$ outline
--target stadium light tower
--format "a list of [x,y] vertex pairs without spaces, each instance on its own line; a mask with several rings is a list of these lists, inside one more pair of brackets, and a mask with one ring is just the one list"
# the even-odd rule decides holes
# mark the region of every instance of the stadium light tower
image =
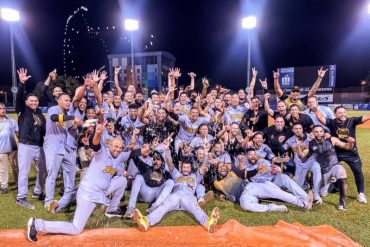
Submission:
[[10,23],[10,34],[11,54],[11,58],[12,78],[12,86],[11,90],[13,94],[13,107],[15,107],[16,96],[17,88],[16,72],[15,59],[14,47],[13,28],[13,22],[18,22],[20,19],[20,15],[18,11],[13,9],[7,8],[1,8],[1,18],[6,21]]
[[249,87],[250,79],[251,60],[251,56],[250,52],[251,48],[251,30],[257,27],[257,18],[254,16],[248,16],[244,18],[243,17],[241,24],[243,29],[247,29],[248,31],[248,51],[247,70],[247,88]]
[[139,28],[139,21],[135,19],[125,19],[124,21],[124,25],[125,29],[131,33],[131,65],[133,82],[136,87],[136,77],[135,72],[134,57],[134,53],[133,36],[133,32],[138,30]]

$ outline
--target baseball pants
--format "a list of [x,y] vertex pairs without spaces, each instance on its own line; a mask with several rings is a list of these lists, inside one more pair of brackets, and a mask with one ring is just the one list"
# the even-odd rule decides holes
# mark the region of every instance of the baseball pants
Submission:
[[63,173],[64,191],[63,197],[67,192],[73,191],[74,187],[75,177],[77,169],[76,164],[76,151],[72,151],[68,152],[66,149],[64,156],[63,154],[57,154],[48,149],[45,149],[46,164],[47,172],[48,172],[45,185],[45,192],[46,196],[45,201],[45,206],[51,203],[54,198],[54,193],[56,181],[60,167],[62,166]]
[[359,156],[357,155],[355,156],[350,156],[352,157],[344,156],[338,156],[338,160],[346,162],[352,171],[353,175],[354,175],[357,191],[359,193],[364,193],[364,178],[362,170],[362,162]]
[[37,173],[35,186],[34,191],[35,194],[41,194],[45,185],[46,175],[47,177],[45,162],[45,156],[43,148],[38,146],[19,143],[18,150],[18,164],[19,168],[18,183],[18,190],[17,199],[27,198],[28,190],[28,178],[31,167],[32,162],[34,160]]
[[134,180],[132,185],[130,198],[129,200],[128,207],[135,208],[138,196],[140,195],[140,197],[143,202],[150,203],[154,201],[155,201],[152,205],[152,207],[156,207],[160,205],[170,194],[174,185],[174,181],[171,179],[166,180],[165,183],[158,187],[151,187],[147,186],[144,179],[142,175],[137,175]]
[[[81,233],[89,218],[96,206],[96,203],[87,200],[77,196],[77,205],[73,220],[72,222],[54,221],[45,221],[41,219],[36,219],[35,222],[36,230],[41,231],[47,233],[59,233],[71,235],[77,235]],[[113,196],[108,208],[107,209],[108,212],[117,210],[121,199],[125,190],[127,183],[127,179],[121,176],[116,176],[112,178],[110,186],[106,193],[106,196],[112,194]]]
[[307,162],[303,163],[296,162],[295,179],[296,183],[302,188],[306,180],[306,177],[309,171],[311,171],[313,176],[313,187],[312,189],[314,197],[314,201],[320,199],[320,192],[319,194],[321,179],[322,178],[321,169],[319,163],[314,160],[308,160]]
[[8,169],[9,165],[11,166],[14,178],[15,183],[17,184],[18,182],[18,167],[17,160],[16,155],[17,157],[17,151],[14,151],[6,153],[0,154],[0,184],[1,188],[8,188],[9,176]]
[[320,189],[320,195],[324,197],[328,195],[328,190],[331,183],[331,178],[333,178],[333,176],[336,180],[340,179],[344,179],[348,177],[347,176],[346,171],[342,165],[338,164],[338,165],[333,166],[327,173],[323,174]]
[[202,210],[198,204],[195,196],[187,193],[183,191],[176,191],[169,195],[164,203],[163,203],[151,213],[146,217],[150,226],[157,224],[163,217],[167,213],[176,210],[184,210],[192,214],[202,226],[208,221],[208,215]]

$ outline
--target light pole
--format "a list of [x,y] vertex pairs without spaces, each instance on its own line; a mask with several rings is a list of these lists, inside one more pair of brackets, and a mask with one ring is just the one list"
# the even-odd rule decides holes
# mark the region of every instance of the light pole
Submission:
[[243,17],[241,24],[243,29],[248,29],[248,51],[247,70],[247,88],[249,87],[250,79],[251,60],[251,30],[255,28],[257,24],[257,18],[254,16],[248,16],[244,18]]
[[132,75],[134,86],[136,86],[134,82],[136,81],[135,71],[134,56],[134,51],[133,36],[133,32],[139,29],[139,21],[134,19],[125,19],[124,21],[124,25],[125,29],[131,33],[131,63]]
[[13,22],[16,22],[20,20],[20,16],[18,11],[13,9],[7,8],[1,8],[1,16],[4,20],[9,22],[10,24],[10,35],[11,53],[11,57],[12,77],[12,85],[11,90],[13,94],[13,107],[15,107],[16,98],[17,86],[16,74],[15,57],[14,49],[13,30]]
[[363,94],[364,88],[367,83],[368,82],[364,80],[362,81],[361,82],[361,102],[363,99]]

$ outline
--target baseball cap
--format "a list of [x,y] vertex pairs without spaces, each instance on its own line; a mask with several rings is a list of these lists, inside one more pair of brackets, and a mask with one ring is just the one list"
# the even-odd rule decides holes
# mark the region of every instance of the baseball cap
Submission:
[[299,86],[295,86],[292,88],[292,92],[300,92],[300,87]]

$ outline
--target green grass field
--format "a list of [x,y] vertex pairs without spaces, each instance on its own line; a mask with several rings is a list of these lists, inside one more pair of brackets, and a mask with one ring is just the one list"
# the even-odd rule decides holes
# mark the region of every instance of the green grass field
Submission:
[[[310,226],[326,224],[333,226],[350,237],[355,241],[365,246],[370,246],[370,204],[359,204],[356,199],[357,195],[353,176],[347,165],[344,165],[349,175],[348,179],[349,189],[347,203],[347,212],[341,212],[337,210],[338,198],[338,194],[330,194],[324,199],[324,204],[314,207],[312,211],[306,212],[296,207],[286,204],[290,211],[286,213],[265,213],[261,214],[246,212],[242,211],[239,206],[229,202],[224,202],[214,201],[206,206],[206,211],[209,213],[215,205],[221,209],[221,224],[230,219],[236,219],[241,223],[248,226],[270,225],[274,224],[279,220],[283,220],[290,223],[299,222],[305,225]],[[35,217],[50,220],[61,220],[68,221],[72,220],[74,211],[74,206],[72,210],[54,215],[49,215],[43,207],[42,202],[32,199],[28,199],[36,206],[36,210],[30,210],[17,206],[15,202],[17,191],[14,185],[12,175],[10,175],[10,191],[8,194],[0,195],[0,210],[1,214],[0,221],[0,229],[19,228],[25,228],[27,221],[29,217]],[[369,151],[370,143],[370,129],[357,128],[357,141],[359,150],[363,163],[363,168],[365,179],[365,191],[370,198],[370,155]],[[133,220],[111,219],[106,218],[100,209],[96,209],[86,225],[85,229],[97,228],[120,227],[135,227]],[[172,212],[164,217],[159,226],[186,225],[194,225],[198,224],[192,216],[183,212]],[[33,168],[30,180],[30,195],[33,188],[35,177]],[[144,210],[149,206],[143,203],[139,203],[137,208]],[[359,116],[367,112],[350,112],[350,116]],[[126,191],[126,200],[120,204],[123,206],[127,204],[129,195]]]

